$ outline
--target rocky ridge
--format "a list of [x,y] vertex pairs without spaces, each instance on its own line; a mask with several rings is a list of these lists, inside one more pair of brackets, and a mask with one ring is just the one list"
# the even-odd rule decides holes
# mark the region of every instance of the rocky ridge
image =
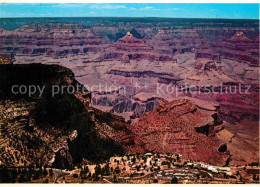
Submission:
[[0,47],[1,54],[8,57],[14,55],[12,54],[24,56],[30,55],[33,56],[38,56],[43,55],[48,57],[57,58],[63,58],[69,55],[77,55],[89,53],[96,53],[101,51],[101,49],[109,42],[99,36],[94,35],[89,29],[84,28],[81,24],[49,23],[43,23],[37,24],[26,25],[13,31],[9,31],[1,29],[0,32],[0,40],[2,44]]
[[[72,94],[67,93],[59,94],[54,97],[51,97],[52,85],[75,86],[79,83],[75,81],[73,73],[69,70],[60,66],[50,65],[32,64],[30,65],[1,65],[1,91],[1,153],[1,165],[14,166],[28,166],[32,164],[42,165],[55,164],[55,157],[56,153],[62,155],[64,161],[63,165],[68,167],[72,164],[80,163],[85,160],[94,162],[103,160],[115,154],[122,154],[125,152],[143,152],[142,141],[135,137],[133,133],[128,130],[123,118],[115,116],[111,114],[105,113],[91,107],[91,96],[81,90]],[[46,87],[41,98],[36,94],[31,97],[22,94],[14,95],[11,91],[11,85],[37,85]],[[19,80],[14,77],[21,77]]]
[[[183,98],[185,99],[177,99],[166,104],[160,104],[152,111],[148,112],[141,117],[140,117],[138,121],[133,123],[131,130],[137,134],[146,144],[147,149],[157,152],[165,152],[163,153],[174,152],[181,153],[184,158],[192,160],[202,161],[213,164],[222,165],[250,163],[258,160],[258,156],[246,158],[242,155],[251,154],[254,148],[245,149],[240,153],[238,153],[241,147],[237,144],[232,142],[232,138],[237,136],[224,128],[222,120],[218,116],[214,108],[209,108],[203,104],[198,103],[198,104],[193,101]],[[257,146],[256,140],[252,138],[249,140],[253,142],[252,145]],[[232,156],[234,157],[234,161],[232,161]],[[225,146],[225,150],[221,148]],[[232,150],[228,148],[232,146]]]

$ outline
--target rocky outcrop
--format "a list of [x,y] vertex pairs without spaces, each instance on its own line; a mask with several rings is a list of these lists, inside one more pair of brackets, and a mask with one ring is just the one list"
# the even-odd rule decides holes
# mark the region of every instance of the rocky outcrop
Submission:
[[124,117],[126,121],[130,122],[133,119],[141,117],[144,113],[152,110],[157,106],[159,102],[162,102],[167,103],[167,101],[162,98],[153,97],[143,100],[138,99],[140,98],[135,98],[131,99],[128,97],[124,95],[118,95],[118,96],[113,93],[109,94],[101,95],[94,95],[92,98],[92,103],[93,107],[101,108],[105,108],[114,113],[118,115],[120,115]]
[[204,46],[202,47],[196,51],[195,56],[195,58],[204,58],[212,60],[219,61],[220,59],[220,57],[218,53],[217,53],[211,48],[207,46]]
[[[234,94],[230,95],[226,94],[219,94],[216,99],[220,104],[219,115],[220,113],[221,118],[233,124],[250,122],[251,121],[258,121],[259,119],[259,100],[257,96],[259,93],[253,90],[251,90],[247,95],[245,100],[245,95],[241,94]],[[242,89],[242,93],[246,91],[246,89]]]
[[139,39],[134,37],[130,32],[127,32],[125,36],[121,38],[118,39],[112,46],[116,48],[118,50],[126,51],[131,52],[136,52],[140,51],[145,52],[150,52],[154,49],[151,46],[147,45],[143,39]]
[[203,59],[198,59],[197,61],[196,59],[195,65],[195,69],[206,71],[212,70],[216,70],[218,69],[215,62],[211,60]]
[[113,69],[110,71],[106,73],[110,74],[117,75],[125,77],[145,78],[152,77],[158,78],[158,82],[160,83],[164,83],[168,84],[171,83],[175,83],[181,80],[181,79],[177,77],[172,74],[166,73],[162,73],[150,71],[127,71],[113,70]]
[[158,77],[163,75],[167,75],[172,76],[174,75],[163,73],[158,73],[151,71],[127,71],[113,70],[113,69],[107,73],[109,74],[118,75],[126,77],[138,77],[136,78],[145,77]]
[[11,59],[7,58],[0,58],[0,65],[3,64],[12,64],[13,63]]
[[162,30],[158,30],[158,33],[154,35],[154,36],[149,39],[148,40],[149,44],[154,47],[154,49],[158,51],[159,53],[164,54],[173,55],[177,52],[176,45],[175,47],[176,43],[172,40],[174,39],[167,33],[167,31]]
[[187,159],[204,161],[221,164],[225,159],[225,154],[219,154],[215,146],[221,143],[214,137],[216,133],[214,129],[221,123],[213,110],[212,112],[202,110],[196,107],[196,104],[186,99],[181,99],[170,102],[164,105],[163,104],[158,106],[152,111],[147,113],[131,126],[131,130],[144,140],[148,149],[158,152],[174,152],[182,154]]
[[217,136],[223,143],[219,148],[218,150],[229,154],[230,156],[227,162],[231,165],[235,166],[240,165],[244,165],[250,164],[254,162],[259,162],[259,126],[258,121],[254,121],[256,122],[253,122],[241,124],[236,125],[224,124],[224,130],[223,130],[217,134]]
[[237,31],[234,36],[229,40],[232,41],[236,41],[234,42],[239,41],[246,41],[244,42],[249,41],[250,41],[248,37],[245,36],[243,32],[239,31]]
[[125,63],[130,63],[130,59],[129,56],[122,56],[121,59],[122,62]]
[[126,56],[128,57],[130,61],[133,60],[138,61],[142,60],[157,61],[172,61],[174,60],[172,56],[166,55],[161,55],[150,46],[142,39],[135,38],[130,32],[127,32],[125,36],[121,38],[120,38],[114,43],[107,48],[101,58],[105,60],[117,59],[121,59],[122,60],[126,58]]
[[223,58],[231,59],[246,63],[247,63],[251,66],[259,66],[259,38],[257,38],[253,40],[246,37],[244,33],[242,32],[236,32],[234,36],[229,39],[223,41],[221,45],[220,46],[220,53]]
[[[66,156],[60,160],[66,161],[66,166],[82,162],[82,159],[95,162],[99,162],[115,154],[122,154],[126,152],[143,152],[141,140],[128,130],[123,118],[111,114],[105,113],[91,107],[91,96],[74,78],[74,74],[69,70],[60,66],[50,65],[30,64],[32,65],[1,65],[0,72],[1,79],[0,86],[0,117],[1,139],[0,143],[1,155],[0,159],[1,165],[14,166],[27,166],[34,164],[41,166],[51,164],[54,155]],[[27,88],[34,85],[44,89],[41,96],[38,91],[31,95],[27,95],[27,92],[14,94],[11,89],[13,85],[22,85]],[[79,89],[72,92],[64,90],[53,96],[53,86],[58,87],[77,87],[77,84]]]
[[129,100],[123,101],[113,106],[112,111],[113,112],[117,113],[132,112],[132,115],[129,117],[132,119],[138,118],[142,116],[147,112],[151,111],[161,102],[166,103],[167,101],[161,98],[149,98],[148,100],[144,101],[138,101],[137,99],[133,101],[131,100]]
[[[160,104],[152,111],[147,113],[138,120],[140,121],[132,123],[131,130],[139,136],[146,144],[146,148],[153,151],[166,153],[170,152],[174,152],[182,154],[184,158],[192,160],[201,161],[218,165],[225,165],[229,155],[234,153],[239,150],[239,146],[232,145],[232,152],[228,152],[230,144],[224,151],[223,144],[225,138],[228,138],[223,134],[221,134],[223,130],[222,121],[214,110],[213,111],[205,110],[201,107],[197,106],[194,102],[187,99],[178,99],[166,104]],[[257,157],[253,158],[257,160]]]

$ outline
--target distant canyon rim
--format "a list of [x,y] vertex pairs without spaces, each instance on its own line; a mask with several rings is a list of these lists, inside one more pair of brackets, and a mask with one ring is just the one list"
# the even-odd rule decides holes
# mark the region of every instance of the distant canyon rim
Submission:
[[92,92],[92,102],[93,106],[104,111],[111,112],[124,117],[126,121],[138,118],[148,111],[153,110],[161,101],[169,102],[179,97],[195,98],[197,103],[206,101],[216,106],[219,114],[223,119],[232,124],[258,121],[259,101],[258,93],[259,89],[258,81],[259,55],[259,24],[257,20],[185,19],[156,19],[152,21],[143,19],[130,20],[126,18],[122,20],[116,18],[98,19],[75,18],[75,20],[70,21],[65,18],[42,19],[33,18],[30,25],[26,19],[18,20],[10,19],[8,25],[8,20],[1,20],[0,39],[1,43],[0,48],[1,56],[14,58],[16,64],[40,63],[45,64],[58,64],[70,68],[74,73],[77,80]]

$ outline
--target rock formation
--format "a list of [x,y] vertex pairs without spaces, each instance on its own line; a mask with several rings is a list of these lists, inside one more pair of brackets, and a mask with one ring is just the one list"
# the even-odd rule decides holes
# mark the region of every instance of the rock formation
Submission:
[[201,69],[205,71],[213,69],[213,70],[217,70],[217,67],[214,61],[205,59],[198,59],[200,60],[196,60],[195,64],[195,68],[199,70],[201,70]]
[[[69,70],[60,66],[35,64],[27,65],[11,65],[1,65],[0,72],[1,79],[0,86],[0,120],[1,136],[0,146],[1,152],[0,161],[1,165],[14,166],[27,166],[34,164],[40,166],[47,165],[51,165],[55,159],[55,154],[62,150],[66,152],[64,160],[70,165],[82,162],[83,158],[89,161],[99,162],[115,154],[122,154],[126,152],[143,152],[141,140],[128,130],[123,118],[107,113],[92,108],[90,102],[91,96],[79,85],[79,90],[72,92],[65,91],[53,96],[53,86],[75,87],[79,84],[74,78],[74,74]],[[41,96],[36,92],[30,96],[22,93],[15,94],[11,92],[12,85],[23,85],[27,88],[33,85],[41,87],[46,86]]]
[[176,45],[173,41],[173,39],[166,31],[162,30],[158,30],[158,33],[153,36],[152,36],[150,40],[148,40],[149,44],[155,48],[159,53],[164,54],[172,55],[176,53],[177,51],[176,46],[174,45]]
[[[65,92],[52,96],[52,85],[75,86],[79,83],[74,79],[74,74],[69,70],[60,66],[35,64],[27,65],[15,65],[8,64],[1,65],[0,72],[1,77],[0,88],[0,115],[1,135],[0,148],[2,153],[0,159],[1,165],[14,166],[28,166],[32,164],[41,165],[57,165],[56,158],[63,163],[57,164],[66,167],[85,161],[99,162],[113,155],[126,153],[151,151],[169,153],[180,153],[187,159],[203,161],[218,165],[246,164],[257,161],[258,155],[252,155],[256,148],[256,139],[248,137],[250,133],[246,133],[247,139],[242,135],[235,133],[235,129],[225,128],[217,114],[216,107],[206,105],[201,102],[195,102],[184,98],[162,103],[155,99],[150,103],[159,102],[158,106],[153,110],[145,114],[130,125],[126,125],[123,118],[92,108],[90,103],[91,95],[82,88],[72,93]],[[13,94],[11,90],[12,85],[33,85],[46,86],[42,96],[37,92],[30,96],[23,94]],[[237,142],[243,142],[244,152],[240,151],[241,145]],[[246,142],[254,142],[247,147]],[[249,153],[250,157],[245,157]]]
[[0,64],[12,64],[13,63],[11,59],[7,58],[0,58]]
[[[213,164],[222,165],[229,164],[227,161],[231,155],[236,154],[240,147],[231,143],[226,150],[219,149],[228,138],[224,134],[229,132],[222,127],[222,121],[218,116],[214,108],[205,106],[187,99],[178,99],[168,103],[159,105],[152,111],[147,113],[131,126],[131,130],[139,136],[146,144],[146,148],[153,151],[166,153],[171,152],[176,152],[182,154],[187,159],[202,161]],[[248,163],[258,159],[256,155],[253,159],[251,158],[246,161],[241,157],[239,161],[242,163]],[[233,150],[228,150],[231,145]],[[250,153],[253,150],[246,150]],[[235,159],[239,159],[238,154]]]
[[202,47],[196,51],[195,58],[204,58],[212,60],[219,61],[220,59],[219,54],[217,53],[211,48],[207,46],[204,46]]
[[252,40],[246,37],[244,33],[242,32],[236,32],[234,36],[229,39],[223,41],[221,45],[221,56],[224,58],[236,60],[240,62],[248,63],[250,66],[254,66],[258,67],[259,65],[259,38]]
[[153,36],[149,38],[148,39],[148,43],[153,46],[158,51],[162,54],[172,54],[170,55],[178,54],[182,54],[188,52],[188,53],[192,52],[196,49],[198,49],[201,44],[202,41],[198,34],[195,30],[191,29],[181,29],[177,28],[173,30],[169,29],[158,30],[158,32]]
[[26,25],[13,31],[3,30],[0,31],[0,43],[5,45],[0,45],[0,50],[2,55],[28,55],[37,56],[42,55],[49,56],[55,58],[65,57],[68,55],[74,55],[90,53],[95,53],[100,52],[103,47],[106,46],[107,41],[99,36],[95,36],[90,30],[85,28],[80,24],[51,23],[42,23],[40,24],[36,24]]
[[[177,96],[186,96],[199,98],[208,101],[218,102],[220,106],[218,113],[222,119],[232,124],[246,123],[259,120],[259,73],[258,69],[259,53],[259,22],[255,20],[174,19],[166,18],[71,18],[34,18],[32,19],[0,19],[0,57],[9,57],[15,63],[30,63],[59,64],[71,69],[74,73],[76,79],[82,84],[91,85],[103,84],[121,86],[125,86],[127,90],[127,95],[123,96],[115,91],[111,94],[103,91],[92,91],[93,105],[101,110],[113,112],[122,116],[127,119],[131,117],[140,117],[145,112],[154,109],[160,100],[172,99],[178,95],[155,95],[157,84],[165,84],[164,88],[177,87],[189,91],[189,86],[198,88],[205,86],[219,90],[221,84],[230,87],[242,85],[242,92],[246,91],[247,87],[251,85],[250,94],[229,93],[219,94],[211,94],[181,93]],[[140,93],[147,95],[146,99],[138,99]],[[136,82],[138,90],[134,87]],[[3,63],[10,63],[4,60]]]
[[139,60],[159,61],[172,61],[173,59],[171,56],[167,55],[161,55],[157,52],[142,39],[135,38],[130,32],[127,32],[125,36],[121,38],[120,38],[114,43],[107,48],[102,56],[102,59],[107,60],[112,59],[117,60],[115,59],[120,59],[123,61],[126,57],[127,56],[130,60],[141,61]]

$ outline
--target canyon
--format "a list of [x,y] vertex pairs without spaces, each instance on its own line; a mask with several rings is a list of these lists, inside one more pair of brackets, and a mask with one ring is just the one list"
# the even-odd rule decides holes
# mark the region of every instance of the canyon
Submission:
[[[40,19],[35,18],[31,20],[0,19],[0,56],[3,60],[1,66],[1,85],[3,80],[11,79],[15,83],[25,81],[36,84],[38,79],[44,78],[45,83],[55,82],[68,85],[79,83],[89,91],[89,95],[76,94],[63,96],[59,96],[57,102],[44,96],[44,99],[29,99],[26,104],[8,97],[11,93],[1,89],[2,102],[1,107],[6,108],[22,108],[27,112],[18,119],[9,118],[3,123],[22,124],[21,131],[29,139],[37,140],[34,134],[45,134],[44,139],[56,139],[57,143],[46,141],[51,145],[48,149],[40,147],[46,152],[46,158],[42,158],[45,165],[55,154],[64,157],[64,164],[81,162],[85,160],[92,161],[105,159],[114,154],[120,154],[132,152],[160,151],[181,153],[187,159],[204,161],[212,164],[223,165],[238,165],[247,164],[257,161],[259,146],[258,142],[259,137],[253,132],[258,132],[259,106],[259,20],[190,19],[146,18],[50,18]],[[5,159],[12,158],[12,163],[23,165],[29,164],[36,160],[37,155],[32,156],[32,160],[18,160],[13,152],[18,152],[22,155],[33,154],[27,150],[17,150],[17,141],[11,150],[5,150]],[[60,109],[52,113],[47,111],[51,108],[46,106],[46,102],[57,103],[53,107],[58,108],[68,98],[73,103],[66,106],[64,111]],[[35,126],[34,121],[42,119],[41,123],[48,119],[51,114],[49,127]],[[40,116],[31,116],[37,106],[46,112]],[[25,119],[29,120],[34,130],[27,132],[23,129],[26,125]],[[21,74],[10,73],[12,68],[19,72],[23,69],[29,68]],[[81,152],[80,156],[73,154],[80,147],[86,147]],[[3,140],[3,145],[8,142],[6,136]],[[54,72],[48,79],[48,72]],[[7,130],[13,131],[11,127],[6,126]],[[71,111],[70,106],[75,107],[75,111]],[[19,80],[11,77],[24,77]],[[62,80],[56,80],[56,75]],[[66,130],[59,127],[66,126]],[[59,118],[63,123],[58,123]],[[57,135],[62,131],[62,136]],[[99,143],[95,146],[94,141]],[[245,145],[249,142],[250,146]]]
[[[51,89],[52,85],[74,86],[78,83],[70,70],[60,66],[35,64],[22,65],[18,64],[3,64],[1,68],[1,114],[1,137],[0,148],[2,153],[0,158],[1,164],[9,167],[50,166],[57,168],[70,168],[77,164],[102,162],[114,155],[122,155],[132,153],[158,152],[165,153],[176,152],[182,154],[183,158],[195,161],[201,161],[216,165],[233,166],[257,162],[258,156],[255,151],[258,146],[258,128],[256,123],[250,125],[250,129],[244,124],[235,128],[218,117],[216,104],[204,102],[197,99],[179,98],[170,102],[157,100],[157,106],[152,110],[143,114],[138,120],[134,119],[132,124],[127,124],[123,118],[110,113],[103,112],[91,106],[91,94],[82,90],[76,91],[72,93],[66,92],[51,96]],[[31,97],[20,94],[14,94],[11,90],[12,85],[21,85],[45,85],[46,89],[40,98],[36,93]],[[21,79],[15,79],[18,75]],[[250,146],[246,145],[250,142]]]

